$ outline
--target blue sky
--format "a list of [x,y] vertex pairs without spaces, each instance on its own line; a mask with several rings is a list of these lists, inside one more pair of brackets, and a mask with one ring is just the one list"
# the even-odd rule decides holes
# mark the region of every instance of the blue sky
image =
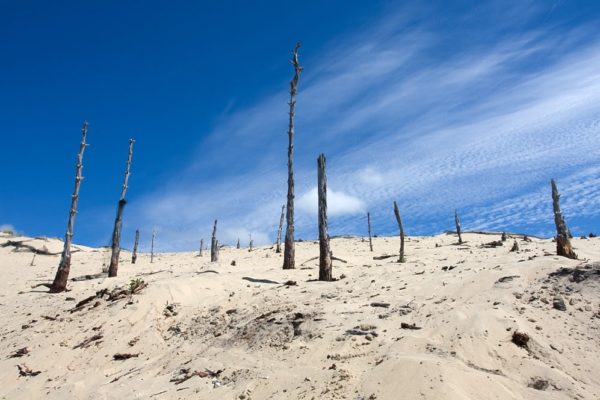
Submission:
[[212,221],[218,217],[221,242],[247,241],[251,233],[256,243],[272,243],[286,193],[287,100],[292,69],[288,60],[295,41],[301,41],[300,60],[305,69],[299,83],[295,140],[297,238],[316,238],[316,158],[321,151],[327,154],[331,234],[366,234],[366,210],[371,210],[375,234],[397,234],[391,202],[397,200],[409,235],[435,234],[453,228],[453,210],[458,207],[464,228],[516,231],[549,236],[553,231],[549,179],[556,177],[566,218],[575,234],[586,234],[600,227],[600,3],[592,1],[417,1],[336,1],[177,2],[4,2],[0,16],[0,164],[3,174],[0,196],[0,222],[28,235],[64,236],[82,120],[90,122],[79,211],[75,227],[75,242],[93,245],[109,244],[130,137],[136,140],[123,232],[124,245],[129,247],[138,226],[146,249],[152,228],[158,230],[157,247],[162,250],[194,249],[201,237],[209,238]]

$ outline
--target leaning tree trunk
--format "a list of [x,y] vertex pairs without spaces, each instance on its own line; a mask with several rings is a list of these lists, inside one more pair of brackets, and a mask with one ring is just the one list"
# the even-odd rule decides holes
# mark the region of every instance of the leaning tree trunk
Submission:
[[132,159],[134,139],[129,139],[129,150],[122,189],[118,205],[116,217],[114,225],[112,240],[112,251],[111,260],[108,273],[108,277],[117,277],[118,269],[120,250],[120,235],[122,224],[122,216],[125,204],[126,204],[126,193],[128,186],[128,181],[130,174],[131,163]]
[[203,237],[200,242],[199,256],[202,256],[203,246],[204,246],[204,242]]
[[276,253],[281,253],[281,236],[283,223],[284,219],[284,215],[285,205],[282,205],[282,208],[280,218],[279,226],[277,235],[276,248]]
[[369,241],[370,251],[373,252],[372,236],[371,231],[371,221],[370,212],[367,212],[368,231]]
[[77,212],[77,206],[79,195],[80,186],[83,179],[82,172],[84,151],[87,146],[86,139],[88,128],[88,123],[84,122],[82,129],[82,137],[76,165],[76,172],[74,189],[65,237],[64,247],[58,269],[56,273],[55,278],[50,288],[50,293],[57,293],[62,292],[66,289],[71,263],[71,245],[73,234],[75,216]]
[[560,195],[557,189],[554,178],[551,181],[554,217],[557,233],[556,239],[557,249],[557,255],[564,256],[573,259],[577,259],[577,256],[572,247],[569,237],[569,230],[560,209],[560,203],[559,205]]
[[318,172],[318,214],[319,236],[319,247],[320,251],[319,264],[319,281],[332,281],[332,264],[327,221],[327,193],[326,160],[324,154],[322,154],[317,158]]
[[218,242],[216,237],[217,229],[217,220],[215,220],[212,234],[211,243],[211,262],[215,262],[218,261]]
[[132,256],[132,264],[135,264],[137,259],[137,253],[139,241],[139,229],[136,229],[135,238]]
[[400,235],[400,249],[398,262],[402,263],[405,262],[404,249],[404,231],[398,207],[396,202],[394,200],[394,213],[399,227]]
[[460,244],[464,243],[463,242],[461,234],[461,227],[459,218],[456,208],[455,210],[455,221],[456,229],[458,237],[458,243]]
[[301,43],[297,43],[292,54],[292,58],[291,63],[293,64],[295,73],[293,78],[290,83],[289,121],[288,134],[289,141],[288,148],[288,181],[287,204],[286,219],[287,225],[286,229],[284,253],[283,269],[295,269],[295,254],[294,231],[294,188],[293,165],[293,153],[294,121],[295,99],[297,91],[297,87],[299,76],[302,71],[302,67],[300,67],[298,57],[298,50]]
[[154,249],[155,235],[155,231],[154,229],[152,233],[151,244],[151,256],[150,263],[153,263],[154,257]]

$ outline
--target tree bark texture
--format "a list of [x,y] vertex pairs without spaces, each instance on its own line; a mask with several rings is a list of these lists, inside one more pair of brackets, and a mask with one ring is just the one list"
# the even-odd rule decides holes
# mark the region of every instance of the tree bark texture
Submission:
[[400,237],[400,246],[399,257],[398,262],[402,263],[405,261],[404,246],[404,230],[399,211],[398,207],[396,202],[394,200],[394,213],[399,227]]
[[136,229],[135,238],[132,256],[132,264],[135,264],[137,260],[137,253],[139,242],[139,229]]
[[456,230],[458,237],[458,243],[461,244],[463,243],[461,232],[461,227],[459,218],[456,208],[455,211],[455,220]]
[[285,205],[282,205],[281,213],[280,218],[277,236],[276,247],[276,253],[281,253],[281,236],[283,224],[285,216],[284,212],[285,208]]
[[372,236],[371,225],[371,221],[370,212],[367,212],[368,231],[369,243],[370,251],[373,252]]
[[319,264],[319,281],[332,281],[332,263],[329,237],[328,233],[327,210],[327,189],[326,166],[326,160],[324,154],[322,154],[317,158],[318,174],[318,215],[319,237],[319,247],[320,251]]
[[215,220],[212,234],[211,243],[211,262],[215,262],[218,261],[218,243],[216,235],[217,233],[217,220]]
[[577,256],[572,247],[569,237],[569,232],[570,233],[560,209],[560,196],[554,178],[551,181],[554,217],[557,233],[556,237],[557,255],[558,255],[573,259],[577,259]]

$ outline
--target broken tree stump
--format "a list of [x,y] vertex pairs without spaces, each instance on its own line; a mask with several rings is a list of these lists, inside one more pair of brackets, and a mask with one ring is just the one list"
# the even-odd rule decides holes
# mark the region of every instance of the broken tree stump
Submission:
[[284,216],[285,205],[282,205],[281,213],[280,218],[277,236],[276,245],[276,253],[281,253],[281,236],[283,223],[285,215]]
[[290,82],[289,122],[288,131],[288,184],[287,199],[286,224],[287,222],[284,249],[283,269],[295,269],[295,253],[294,230],[294,187],[293,164],[293,150],[294,128],[294,121],[297,87],[299,76],[303,68],[299,65],[298,52],[301,45],[298,42],[293,50],[291,62],[294,68],[294,76]]
[[555,180],[551,179],[553,206],[554,217],[557,233],[556,237],[557,255],[573,259],[577,259],[577,256],[572,247],[570,240],[570,233],[560,209],[560,195],[557,188]]
[[132,264],[135,264],[137,260],[137,253],[139,242],[139,229],[136,229],[134,244],[132,256]]
[[318,215],[319,237],[319,247],[320,251],[319,264],[319,281],[332,281],[332,265],[331,254],[328,231],[327,212],[327,181],[325,167],[326,169],[326,160],[324,154],[320,154],[317,160],[318,172]]
[[373,252],[372,236],[371,231],[371,221],[370,212],[367,212],[368,231],[368,232],[370,251]]
[[402,222],[398,207],[396,201],[394,201],[394,213],[399,227],[400,235],[400,248],[398,262],[402,263],[405,262],[404,249],[404,231]]
[[460,220],[456,208],[455,211],[455,220],[456,230],[458,237],[458,244],[462,244],[463,242],[461,233],[461,229]]
[[217,231],[217,219],[216,221],[215,219],[212,233],[211,244],[211,262],[215,262],[218,261],[218,242],[216,237]]
[[76,171],[74,191],[71,200],[71,206],[66,230],[64,246],[59,266],[52,284],[49,291],[51,293],[57,293],[62,292],[66,289],[71,263],[71,246],[73,234],[75,216],[77,212],[77,206],[79,195],[80,186],[83,179],[82,173],[83,163],[83,157],[85,149],[88,145],[86,139],[88,128],[88,123],[84,122],[82,129],[82,137],[76,165]]
[[126,193],[128,186],[128,181],[130,174],[133,151],[133,145],[136,141],[133,139],[129,139],[129,149],[124,178],[124,180],[117,209],[112,238],[112,251],[110,264],[108,272],[108,277],[116,277],[118,273],[118,269],[120,250],[120,234],[122,226],[122,217],[124,208],[126,204]]

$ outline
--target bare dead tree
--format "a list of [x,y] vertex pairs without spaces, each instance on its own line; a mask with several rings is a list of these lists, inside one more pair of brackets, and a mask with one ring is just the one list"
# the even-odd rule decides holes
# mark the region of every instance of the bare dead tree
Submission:
[[211,243],[211,262],[215,262],[218,261],[218,243],[216,235],[217,231],[217,220],[215,220],[212,234]]
[[319,247],[320,251],[319,264],[319,281],[332,281],[332,265],[330,245],[328,232],[327,209],[327,188],[326,165],[326,160],[324,154],[320,154],[317,160],[318,172],[318,214],[319,236]]
[[240,249],[240,241],[238,237],[236,247],[238,249]]
[[204,242],[203,237],[200,242],[199,256],[202,256],[203,246],[204,248]]
[[251,234],[249,236],[249,251],[250,253],[253,249],[253,242]]
[[276,253],[281,253],[281,236],[283,223],[285,215],[284,216],[285,205],[282,205],[280,219],[277,236],[276,247]]
[[133,151],[133,145],[136,141],[133,139],[129,139],[129,149],[124,178],[120,198],[118,204],[117,212],[114,225],[112,240],[112,251],[111,260],[108,272],[108,277],[117,277],[118,269],[120,250],[120,235],[122,224],[122,216],[124,208],[126,204],[126,192],[128,188],[128,181],[130,174]]
[[134,244],[132,256],[132,264],[135,264],[137,259],[137,253],[139,242],[139,229],[136,229],[135,235],[135,239]]
[[396,201],[394,201],[394,213],[399,227],[400,237],[400,249],[398,262],[402,263],[405,262],[404,247],[404,230],[399,211]]
[[554,179],[551,179],[553,206],[554,217],[557,233],[556,237],[557,255],[558,255],[573,259],[577,259],[577,256],[572,247],[569,237],[569,230],[560,209],[560,196]]
[[463,243],[461,232],[461,227],[459,218],[456,208],[455,211],[455,221],[456,229],[458,237],[458,243],[461,244]]
[[514,240],[513,246],[511,247],[510,252],[517,252],[519,251],[519,247],[517,241],[518,240]]
[[66,289],[71,263],[71,246],[73,234],[75,216],[77,212],[77,206],[79,195],[80,186],[83,179],[82,172],[84,151],[87,146],[86,139],[88,128],[88,123],[84,122],[82,129],[82,138],[80,144],[79,152],[77,157],[74,190],[71,200],[71,204],[65,237],[63,251],[61,255],[61,259],[53,282],[49,289],[50,293],[57,293],[62,292]]
[[287,225],[285,239],[284,254],[283,269],[295,269],[295,253],[294,230],[294,187],[293,164],[293,149],[294,127],[295,98],[297,91],[297,86],[300,74],[303,68],[299,65],[298,52],[301,43],[297,43],[293,51],[291,62],[294,68],[294,76],[290,83],[290,90],[288,140],[289,138],[288,151],[288,183],[287,202],[286,219]]
[[155,237],[156,233],[154,229],[153,229],[151,241],[151,258],[150,262],[153,263],[154,257],[154,247]]
[[367,212],[368,231],[369,241],[370,251],[373,252],[372,236],[371,231],[371,221],[370,212]]
[[504,242],[508,239],[507,238],[506,232],[502,232],[501,239],[502,242]]

